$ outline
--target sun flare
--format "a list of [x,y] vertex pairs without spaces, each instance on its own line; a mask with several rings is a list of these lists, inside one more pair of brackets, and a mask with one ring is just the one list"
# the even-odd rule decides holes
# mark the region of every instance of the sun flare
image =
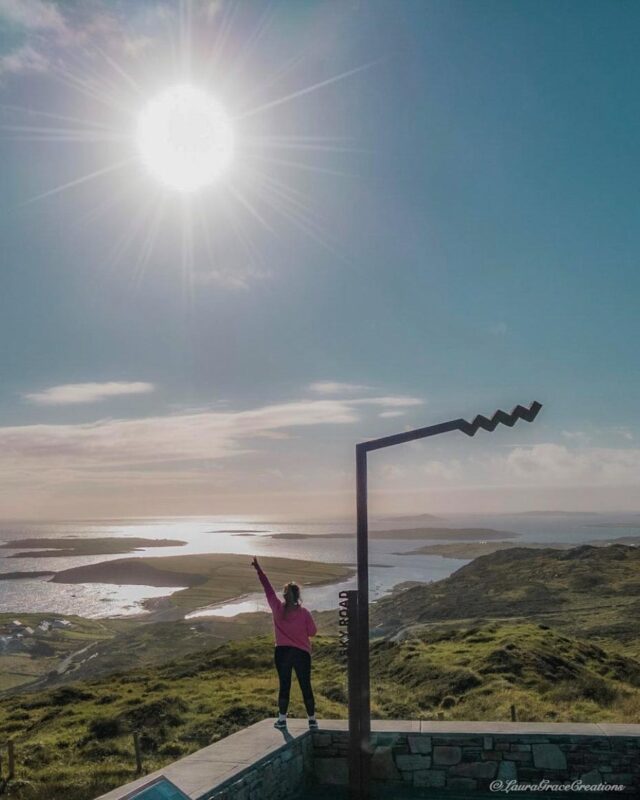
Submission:
[[233,160],[234,138],[230,119],[220,104],[204,91],[187,84],[181,84],[167,90],[151,100],[144,108],[139,117],[136,140],[142,160],[150,172],[163,184],[178,191],[191,192],[213,183],[222,176]]

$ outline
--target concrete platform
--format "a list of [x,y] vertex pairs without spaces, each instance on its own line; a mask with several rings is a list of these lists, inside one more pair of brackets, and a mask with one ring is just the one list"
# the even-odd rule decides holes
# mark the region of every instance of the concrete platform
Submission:
[[[196,800],[219,784],[238,775],[254,763],[287,747],[290,742],[310,734],[306,720],[290,720],[286,731],[275,730],[273,726],[274,719],[266,719],[149,774],[100,796],[97,800],[126,800],[139,790],[161,777],[166,777],[192,800]],[[467,722],[384,720],[372,722],[372,731],[442,735],[453,734],[484,735],[567,736],[608,737],[623,736],[640,737],[640,725],[601,723],[537,723],[471,721]],[[345,731],[349,728],[347,720],[320,720],[320,730]]]
[[308,726],[306,720],[290,720],[287,731],[276,730],[273,726],[274,719],[259,722],[158,770],[100,796],[99,800],[124,800],[154,780],[163,776],[167,778],[192,800],[196,800],[208,790],[245,769],[253,763],[287,746],[288,742],[308,733]]

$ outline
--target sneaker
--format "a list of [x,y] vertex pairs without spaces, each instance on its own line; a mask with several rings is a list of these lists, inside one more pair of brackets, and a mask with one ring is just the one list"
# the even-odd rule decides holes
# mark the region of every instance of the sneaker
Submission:
[[282,720],[278,719],[274,722],[274,728],[282,730],[282,729],[286,729],[287,725],[287,723],[286,719]]
[[312,730],[318,730],[319,726],[317,720],[311,718],[308,722],[309,729]]

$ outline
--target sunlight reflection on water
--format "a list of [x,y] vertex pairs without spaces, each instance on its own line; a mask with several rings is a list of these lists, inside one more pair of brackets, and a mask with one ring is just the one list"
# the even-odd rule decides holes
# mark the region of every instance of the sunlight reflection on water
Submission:
[[[252,555],[278,557],[355,565],[355,537],[327,539],[273,539],[269,533],[326,534],[348,532],[351,526],[347,522],[283,523],[236,517],[212,517],[71,523],[0,523],[0,542],[29,537],[41,539],[45,550],[47,538],[62,536],[84,538],[111,536],[178,539],[186,542],[185,546],[144,548],[131,553],[68,557],[10,558],[18,550],[0,550],[0,572],[59,570],[117,559],[144,556],[154,557],[208,553],[233,553],[247,556],[247,569]],[[0,585],[0,611],[15,612],[35,611],[98,617],[138,614],[144,611],[141,602],[146,599],[168,596],[181,587],[119,586],[107,584],[71,584],[51,583],[44,578],[3,581]],[[613,529],[606,524],[612,521],[640,522],[637,515],[608,514],[600,516],[540,517],[493,515],[449,515],[446,520],[425,523],[424,519],[407,517],[400,521],[373,523],[372,529],[417,527],[427,524],[454,527],[484,527],[521,533],[518,543],[564,541],[574,543],[640,533],[640,529]],[[370,541],[370,587],[372,599],[381,596],[403,581],[431,581],[446,577],[469,561],[422,555],[402,555],[421,546],[422,541],[402,539],[400,534],[392,539]],[[256,592],[219,606],[199,610],[188,616],[232,616],[241,613],[267,609],[262,593]],[[330,585],[303,589],[305,606],[315,610],[336,608],[338,590],[356,587],[354,579]]]

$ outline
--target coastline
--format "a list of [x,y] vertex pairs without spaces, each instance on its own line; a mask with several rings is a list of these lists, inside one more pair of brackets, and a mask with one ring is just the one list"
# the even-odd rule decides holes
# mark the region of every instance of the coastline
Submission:
[[[106,583],[122,587],[138,585],[168,588],[167,596],[145,598],[141,604],[145,611],[130,616],[148,621],[166,621],[180,619],[195,611],[217,608],[241,600],[259,588],[253,570],[249,568],[246,556],[239,554],[198,554],[162,557],[143,557],[119,559],[71,568],[56,573],[48,582],[60,584]],[[349,565],[276,557],[266,557],[262,560],[274,585],[283,584],[294,575],[302,586],[313,587],[342,583],[352,577],[356,571]]]

